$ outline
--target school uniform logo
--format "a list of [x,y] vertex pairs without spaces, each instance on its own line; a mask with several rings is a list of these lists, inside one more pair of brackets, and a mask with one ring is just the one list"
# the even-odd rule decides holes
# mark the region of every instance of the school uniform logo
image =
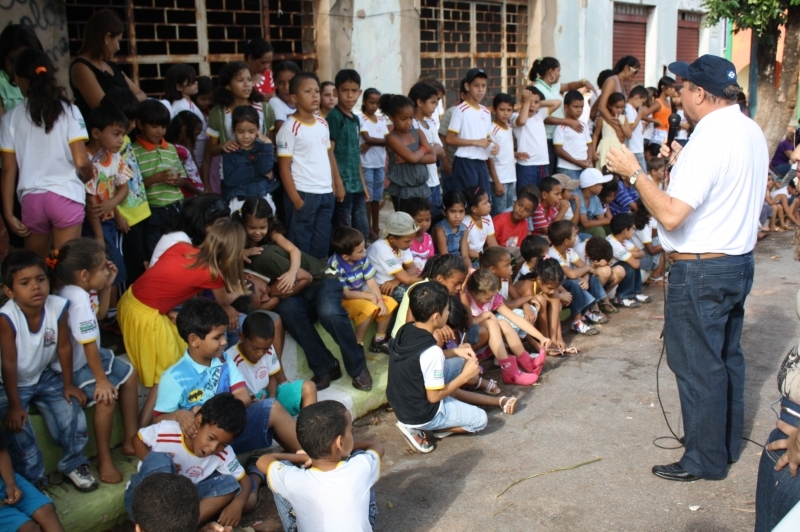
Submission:
[[199,478],[203,476],[204,470],[202,467],[195,465],[188,468],[184,474],[187,477],[191,479]]
[[57,335],[55,330],[50,328],[46,328],[44,332],[43,339],[44,344],[43,345],[45,348],[50,347],[56,344]]
[[267,368],[262,366],[258,368],[255,375],[257,379],[262,379],[268,376],[268,372]]

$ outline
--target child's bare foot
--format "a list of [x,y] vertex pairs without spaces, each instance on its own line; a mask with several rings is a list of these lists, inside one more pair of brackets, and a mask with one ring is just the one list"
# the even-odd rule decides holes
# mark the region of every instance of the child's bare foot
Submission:
[[104,483],[109,484],[116,484],[122,482],[122,475],[118,469],[114,465],[109,459],[109,463],[105,463],[98,461],[98,471],[100,480]]
[[136,453],[132,445],[123,445],[122,447],[122,451],[123,455],[128,456],[136,456]]

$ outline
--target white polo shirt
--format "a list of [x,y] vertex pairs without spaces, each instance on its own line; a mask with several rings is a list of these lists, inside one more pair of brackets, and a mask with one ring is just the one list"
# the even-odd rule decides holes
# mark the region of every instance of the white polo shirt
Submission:
[[[584,161],[588,159],[588,147],[592,142],[592,137],[587,123],[581,122],[584,127],[582,132],[577,132],[570,127],[563,125],[556,126],[554,130],[552,139],[554,146],[559,145],[573,158],[580,161]],[[582,170],[582,168],[558,156],[557,161],[557,167],[572,170]]]
[[[640,122],[633,130],[630,139],[625,140],[626,145],[633,153],[638,154],[643,153],[644,149],[644,122]],[[625,111],[626,120],[631,124],[635,122],[638,116],[638,110],[630,104],[626,104]]]
[[[458,135],[460,139],[477,140],[489,137],[493,128],[491,112],[481,104],[477,109],[465,101],[460,104],[454,109],[448,129]],[[490,154],[490,149],[473,146],[459,146],[455,153],[455,157],[480,160],[487,160]]]
[[[536,165],[540,166],[549,164],[549,156],[546,132],[544,121],[549,116],[549,109],[546,107],[541,107],[534,115],[529,117],[523,126],[512,128],[514,137],[517,141],[517,151],[527,153],[529,157],[527,160],[518,160],[516,163],[522,166],[531,166]],[[516,120],[519,114],[515,112],[512,116],[511,121],[512,125],[516,124]]]
[[288,117],[278,133],[276,140],[278,158],[291,157],[291,173],[297,191],[306,193],[321,194],[332,193],[332,172],[328,152],[331,146],[327,121],[316,115],[313,123],[307,123],[299,121],[293,115]]
[[736,104],[709,113],[696,125],[693,135],[682,151],[671,173],[668,195],[686,203],[694,209],[682,225],[673,231],[668,231],[659,223],[658,230],[662,246],[669,252],[694,253],[723,253],[731,255],[741,255],[752,251],[756,242],[770,159],[764,134],[755,122],[740,112]]
[[505,184],[516,182],[516,174],[514,152],[514,141],[512,131],[509,126],[501,126],[494,122],[491,138],[499,147],[499,153],[495,156],[491,156],[495,166],[496,173],[500,183]]

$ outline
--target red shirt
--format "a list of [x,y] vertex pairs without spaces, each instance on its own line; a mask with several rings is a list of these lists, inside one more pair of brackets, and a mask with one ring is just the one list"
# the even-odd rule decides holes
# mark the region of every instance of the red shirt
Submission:
[[532,216],[534,229],[533,230],[533,235],[543,235],[546,233],[542,230],[549,227],[558,214],[558,208],[554,207],[545,207],[544,203],[540,203],[537,207]]
[[514,223],[511,217],[512,212],[505,212],[494,216],[493,221],[495,230],[495,234],[498,244],[503,247],[519,247],[528,233],[528,227],[527,220],[523,220],[518,223]]
[[212,279],[209,267],[190,268],[195,259],[185,257],[194,254],[199,250],[188,243],[177,243],[168,249],[153,267],[146,270],[144,274],[135,281],[131,288],[136,299],[145,305],[158,310],[162,314],[166,314],[177,306],[185,302],[196,295],[204,289],[216,289],[224,287],[224,282],[222,278]]

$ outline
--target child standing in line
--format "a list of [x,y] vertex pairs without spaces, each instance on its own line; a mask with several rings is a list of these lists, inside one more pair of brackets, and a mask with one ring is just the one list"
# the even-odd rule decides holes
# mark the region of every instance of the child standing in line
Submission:
[[517,193],[524,186],[530,184],[538,186],[541,179],[548,175],[549,155],[544,120],[559,108],[562,100],[546,100],[542,92],[532,84],[523,91],[521,107],[518,113],[512,114],[513,133],[517,143],[517,162],[516,166],[517,180]]
[[363,92],[362,100],[361,135],[360,143],[361,161],[365,183],[371,200],[367,203],[367,213],[370,224],[369,240],[378,240],[380,203],[383,197],[384,177],[384,170],[386,163],[386,137],[389,133],[385,117],[377,114],[381,93],[372,87]]
[[[332,153],[327,122],[314,114],[319,105],[319,85],[316,76],[310,73],[300,73],[293,77],[290,87],[291,100],[298,110],[287,119],[285,128],[279,129],[276,141],[280,176],[284,188],[286,212],[286,225],[289,229],[289,238],[300,250],[317,258],[327,258],[330,243],[331,223],[334,211],[335,198],[343,198],[344,191],[336,169],[336,162]],[[276,79],[281,80],[281,72]]]
[[[209,137],[207,133],[207,128],[209,115],[213,107],[214,85],[211,79],[207,76],[200,76],[197,78],[198,84],[198,92],[192,97],[192,101],[203,116],[203,128],[197,139],[194,153],[196,162],[201,170],[205,160],[205,155]],[[216,184],[218,189],[219,184],[219,174],[214,175],[210,175],[208,181]],[[210,161],[211,169],[219,169],[219,160],[211,157]],[[214,193],[220,193],[218,190]]]
[[[592,145],[593,140],[587,123],[581,121],[583,132],[577,132],[567,125],[557,125],[553,131],[553,144],[557,157],[556,173],[567,175],[573,179],[579,179],[582,170],[593,166],[595,153]],[[585,101],[583,95],[578,91],[568,91],[564,98],[564,109],[566,118],[579,121],[583,113]]]
[[542,200],[534,212],[532,219],[533,221],[533,234],[544,236],[548,235],[550,225],[555,222],[563,220],[570,206],[569,202],[562,198],[562,185],[555,177],[546,177],[541,179],[539,186],[542,196]]
[[161,103],[155,100],[146,100],[140,104],[140,117],[137,121],[139,135],[132,146],[141,171],[151,212],[145,231],[145,257],[149,260],[161,236],[163,225],[172,214],[178,212],[183,195],[180,188],[186,181],[186,174],[175,147],[164,140],[164,136],[170,121],[169,112]]
[[602,116],[598,117],[597,124],[593,136],[593,145],[596,146],[597,152],[596,168],[602,171],[606,165],[606,158],[608,153],[612,147],[620,147],[622,143],[630,134],[630,127],[625,116],[625,96],[621,93],[617,92],[609,96],[607,103],[608,110],[618,121],[614,123],[604,120]]
[[[88,138],[84,120],[77,108],[71,104],[58,88],[54,67],[45,53],[28,47],[19,53],[15,62],[15,75],[26,101],[5,114],[0,125],[0,148],[2,167],[0,178],[3,211],[8,229],[25,239],[25,247],[44,257],[49,256],[51,239],[57,249],[67,241],[80,237],[84,217],[85,193],[84,183],[92,179],[94,170],[84,145]],[[13,199],[15,192],[21,203],[21,220],[14,213]]]
[[173,116],[164,138],[174,145],[187,176],[187,180],[181,190],[185,198],[195,197],[204,193],[204,186],[195,157],[196,146],[198,141],[198,136],[203,129],[205,120],[201,121],[192,111],[183,111]]
[[446,138],[447,145],[456,147],[450,189],[461,190],[479,187],[492,191],[487,160],[492,155],[497,155],[499,148],[490,138],[493,128],[490,110],[480,104],[487,91],[487,74],[481,68],[473,68],[467,72],[463,81],[463,86],[466,91],[466,99],[453,110]]
[[331,243],[333,254],[328,261],[328,266],[335,272],[343,288],[343,306],[348,313],[348,317],[356,324],[355,333],[358,344],[363,348],[364,338],[368,327],[374,320],[377,324],[377,329],[369,348],[370,352],[388,354],[388,339],[386,335],[391,317],[398,304],[391,296],[381,294],[381,288],[376,281],[377,270],[367,257],[366,244],[364,237],[358,230],[347,227],[341,227],[334,230]]
[[337,92],[336,90],[335,83],[331,81],[325,81],[320,84],[320,107],[318,113],[320,116],[327,119],[327,115],[337,106],[338,102]]
[[[50,295],[50,286],[44,260],[33,251],[21,250],[8,253],[0,268],[4,291],[9,300],[0,310],[0,351],[2,358],[0,397],[0,413],[11,436],[11,455],[14,468],[23,477],[39,489],[46,485],[43,456],[28,414],[29,404],[34,403],[45,418],[53,439],[64,451],[56,468],[82,492],[94,491],[98,485],[89,469],[89,462],[83,452],[89,436],[82,406],[86,403],[86,395],[73,384],[72,358],[67,311],[70,302],[61,297]],[[58,359],[63,372],[60,378],[50,365]]]
[[640,265],[640,259],[645,258],[645,253],[630,241],[634,232],[635,224],[633,215],[626,213],[614,215],[611,221],[611,235],[606,237],[613,249],[614,260],[612,264],[620,264],[625,270],[625,277],[619,285],[615,302],[617,305],[627,308],[637,308],[643,303],[652,303],[652,298],[643,294],[642,279]]
[[464,193],[467,199],[467,207],[469,218],[467,225],[467,229],[470,261],[476,266],[485,247],[490,246],[499,246],[495,237],[495,232],[492,220],[490,216],[491,208],[488,192],[480,187],[473,189],[466,189]]
[[389,216],[381,233],[382,238],[370,245],[367,255],[376,272],[375,280],[380,287],[381,294],[390,296],[399,303],[408,288],[420,280],[410,249],[411,243],[418,229],[412,217],[404,212],[396,212]]
[[679,90],[671,99],[672,108],[672,112],[678,114],[681,119],[677,133],[674,139],[684,146],[688,138],[691,126],[685,117]]
[[499,148],[498,153],[489,157],[489,170],[493,185],[492,206],[491,214],[494,216],[511,210],[516,200],[516,173],[514,163],[515,159],[514,140],[512,131],[509,124],[515,102],[513,97],[504,93],[499,93],[494,97],[493,106],[495,117],[490,138]]
[[[68,320],[73,356],[73,381],[87,396],[86,408],[95,404],[94,427],[98,458],[98,471],[101,481],[108,484],[115,484],[122,481],[122,475],[113,462],[111,455],[111,436],[115,407],[119,399],[124,427],[123,455],[134,455],[130,441],[138,429],[138,379],[131,365],[114,356],[113,352],[100,346],[98,318],[103,319],[109,307],[110,295],[117,272],[113,264],[107,260],[102,246],[90,239],[83,238],[68,242],[59,251],[55,274],[64,284],[58,294],[70,302]],[[59,372],[63,369],[57,362],[52,368]]]
[[460,257],[468,269],[472,269],[472,263],[469,254],[468,230],[463,222],[466,214],[467,199],[461,191],[451,190],[443,196],[444,218],[434,226],[433,235],[437,250],[440,255],[450,254]]
[[362,92],[360,88],[361,77],[354,69],[343,69],[336,74],[335,81],[338,103],[326,116],[330,133],[331,150],[336,162],[334,172],[338,174],[343,187],[343,197],[334,205],[333,227],[352,227],[358,230],[364,235],[369,235],[369,225],[367,217],[366,204],[370,199],[360,164],[360,121],[353,109]]
[[434,257],[436,253],[431,235],[428,232],[431,226],[432,220],[432,209],[428,200],[424,198],[410,198],[404,205],[404,212],[411,216],[418,228],[417,232],[412,240],[410,250],[419,276],[428,260]]
[[269,102],[269,106],[272,110],[274,115],[274,123],[276,135],[280,130],[283,124],[287,121],[289,116],[295,113],[297,103],[292,98],[293,93],[290,87],[291,82],[294,77],[301,72],[297,64],[292,61],[286,60],[277,64],[273,71],[273,75],[275,82],[275,94],[277,97],[270,98]]
[[493,223],[495,230],[495,236],[499,246],[506,248],[518,261],[520,258],[520,246],[528,234],[528,225],[527,221],[539,205],[539,201],[534,195],[527,192],[521,192],[514,203],[511,211],[501,213],[493,217]]
[[[414,118],[412,122],[412,127],[424,135],[438,162],[442,163],[445,173],[451,173],[450,165],[439,137],[437,128],[431,118],[436,111],[439,99],[437,88],[423,82],[418,82],[409,90],[409,98],[414,104]],[[430,190],[428,200],[433,210],[432,213],[435,218],[440,216],[442,200],[442,191],[436,162],[426,165],[428,173],[428,179],[426,184]]]
[[[459,92],[459,96],[456,105],[449,107],[441,117],[438,130],[439,137],[445,149],[446,156],[450,165],[451,172],[455,156],[458,147],[447,143],[447,136],[449,132],[449,127],[453,114],[464,101],[467,96],[466,86],[463,79],[458,82]],[[451,190],[460,190],[460,180],[452,180],[452,174],[447,174],[443,172],[442,179],[443,194]]]
[[238,149],[222,153],[223,180],[222,185],[222,197],[227,203],[235,199],[242,200],[251,197],[266,197],[271,191],[275,190],[275,180],[273,174],[273,146],[269,138],[260,133],[261,127],[259,114],[254,107],[249,105],[234,108],[231,117],[231,126]]
[[406,96],[385,94],[380,97],[379,107],[382,112],[393,123],[393,129],[386,137],[388,164],[387,178],[391,181],[388,189],[395,211],[400,211],[404,201],[410,198],[431,196],[431,191],[427,184],[429,174],[426,165],[436,163],[436,156],[426,138],[418,129],[413,128],[414,112],[414,103]]
[[628,100],[625,107],[625,112],[626,120],[631,129],[631,135],[626,141],[626,145],[635,155],[642,169],[646,169],[646,162],[644,156],[644,134],[646,123],[644,119],[649,112],[647,101],[649,98],[649,92],[644,86],[637,86],[632,88],[628,96]]
[[183,111],[190,111],[204,123],[205,121],[202,111],[196,106],[192,99],[198,92],[198,85],[197,74],[194,68],[185,64],[175,64],[169,68],[164,79],[164,99],[169,105],[171,112],[171,117],[173,118]]

